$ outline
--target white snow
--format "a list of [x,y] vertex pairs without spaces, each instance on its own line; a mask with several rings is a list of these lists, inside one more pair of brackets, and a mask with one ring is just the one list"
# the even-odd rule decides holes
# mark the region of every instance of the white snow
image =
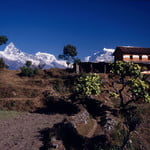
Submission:
[[26,63],[26,61],[32,61],[32,63],[34,66],[38,66],[40,64],[45,64],[44,69],[51,68],[66,68],[67,66],[66,61],[61,60],[57,60],[55,56],[51,54],[38,52],[37,53],[33,55],[25,53],[15,47],[14,43],[11,42],[9,45],[7,45],[5,49],[3,50],[5,51],[0,51],[0,57],[2,57],[11,70],[12,69],[18,69]]
[[[40,64],[45,64],[44,69],[51,68],[66,68],[67,66],[66,61],[62,60],[57,60],[57,58],[52,54],[40,52],[38,52],[35,54],[29,54],[25,53],[15,47],[17,46],[13,45],[15,44],[11,42],[9,45],[8,44],[4,50],[5,51],[0,51],[0,58],[1,56],[9,67],[10,69],[14,69],[17,70],[25,64],[27,60],[32,61],[33,66],[37,66]],[[84,61],[89,62],[110,62],[114,61],[114,57],[112,55],[114,51],[114,49],[110,49],[104,48],[103,51],[99,51],[95,52],[92,56],[87,56]]]
[[114,56],[112,56],[112,55],[115,50],[116,49],[110,49],[104,48],[103,51],[100,51],[96,52],[91,56],[89,56],[85,57],[84,61],[87,62],[113,62],[114,60]]

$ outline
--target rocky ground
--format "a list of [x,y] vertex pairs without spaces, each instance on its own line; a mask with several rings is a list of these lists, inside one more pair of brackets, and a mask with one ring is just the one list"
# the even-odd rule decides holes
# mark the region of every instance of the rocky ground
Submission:
[[56,123],[60,122],[64,119],[64,115],[47,115],[43,114],[27,113],[23,113],[13,118],[4,120],[0,120],[0,150],[43,150],[45,142],[44,139],[43,131],[48,128],[50,128]]

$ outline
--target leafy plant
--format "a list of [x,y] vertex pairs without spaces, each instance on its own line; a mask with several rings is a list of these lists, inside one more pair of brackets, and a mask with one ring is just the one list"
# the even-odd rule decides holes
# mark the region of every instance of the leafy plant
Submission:
[[129,87],[129,88],[128,92],[129,90],[132,94],[132,98],[133,97],[137,98],[135,99],[144,98],[146,102],[150,102],[150,95],[149,95],[147,90],[149,89],[149,85],[145,83],[145,82],[138,78],[134,79],[129,79],[128,83]]
[[26,61],[25,65],[27,66],[25,67],[29,67],[33,64],[32,63],[31,61]]
[[75,88],[77,93],[85,96],[96,95],[100,94],[101,92],[100,85],[101,87],[101,80],[99,75],[95,74],[91,74],[87,75],[83,75],[78,78],[76,84],[76,88]]
[[122,79],[123,79],[127,76],[134,77],[139,77],[141,74],[141,67],[137,64],[131,62],[117,61],[111,65],[112,68],[110,72],[116,75],[117,75]]
[[23,76],[32,77],[36,75],[37,73],[38,75],[38,68],[30,66],[32,65],[32,62],[31,61],[27,61],[25,65],[26,66],[24,66],[20,68],[21,70],[21,74],[20,72],[21,76]]
[[2,59],[4,58],[0,58],[0,69],[7,68],[8,68],[8,65],[6,65],[4,60]]
[[[148,93],[149,86],[141,79],[141,67],[137,64],[132,63],[130,62],[116,61],[116,62],[112,64],[112,68],[111,73],[118,76],[117,80],[119,77],[119,80],[115,81],[114,79],[112,86],[114,90],[113,92],[110,92],[110,94],[115,93],[116,96],[117,94],[120,100],[120,107],[123,108],[129,104],[129,103],[134,102],[140,99],[140,98],[144,98],[146,102],[150,102],[150,97]],[[128,92],[132,93],[128,101],[126,102],[124,101],[126,101],[124,96],[124,92],[128,87]],[[119,83],[119,87],[118,85]]]
[[120,96],[116,93],[114,92],[110,92],[109,91],[110,97],[114,97],[116,99]]

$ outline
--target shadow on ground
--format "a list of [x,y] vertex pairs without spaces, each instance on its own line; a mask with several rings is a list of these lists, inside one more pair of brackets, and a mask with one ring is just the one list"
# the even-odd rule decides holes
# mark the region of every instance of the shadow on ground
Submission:
[[44,101],[44,106],[46,107],[42,108],[40,108],[34,112],[38,113],[51,114],[65,114],[70,115],[77,114],[80,110],[77,105],[76,105],[72,103],[61,99],[57,100],[54,99],[54,97],[48,97],[50,98],[46,98]]
[[106,122],[106,118],[108,113],[110,113],[112,115],[117,116],[119,113],[117,109],[114,109],[108,106],[103,104],[101,101],[94,99],[86,99],[86,100],[82,102],[82,103],[90,114],[97,120],[102,120],[99,122],[97,122],[103,126]]
[[50,142],[50,137],[51,129],[50,128],[46,128],[44,129],[38,132],[40,132],[40,140],[42,141],[43,145],[40,149],[41,150],[47,150],[51,147]]
[[80,135],[71,123],[67,121],[63,121],[63,122],[56,124],[51,129],[47,129],[40,131],[42,139],[41,137],[41,139],[43,143],[43,145],[40,150],[48,150],[48,148],[57,147],[59,150],[60,145],[54,144],[52,140],[53,139],[55,139],[55,144],[56,142],[57,141],[61,141],[63,145],[66,150],[95,150],[98,148],[102,148],[107,149],[105,148],[109,147],[108,139],[107,139],[106,135],[100,135],[92,138],[88,138]]

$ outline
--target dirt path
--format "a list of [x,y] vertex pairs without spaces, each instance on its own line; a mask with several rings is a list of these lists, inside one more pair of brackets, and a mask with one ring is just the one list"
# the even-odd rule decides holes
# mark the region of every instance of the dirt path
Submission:
[[29,113],[25,113],[17,116],[17,117],[5,120],[0,120],[0,150],[41,150],[43,146],[43,143],[40,131],[44,130],[46,128],[50,128],[54,125],[53,124],[60,122],[64,119],[64,116],[62,115],[51,115],[39,114]]
[[94,124],[92,128],[87,135],[88,138],[91,138],[93,135],[97,127],[97,123],[96,120],[92,120],[94,121]]

